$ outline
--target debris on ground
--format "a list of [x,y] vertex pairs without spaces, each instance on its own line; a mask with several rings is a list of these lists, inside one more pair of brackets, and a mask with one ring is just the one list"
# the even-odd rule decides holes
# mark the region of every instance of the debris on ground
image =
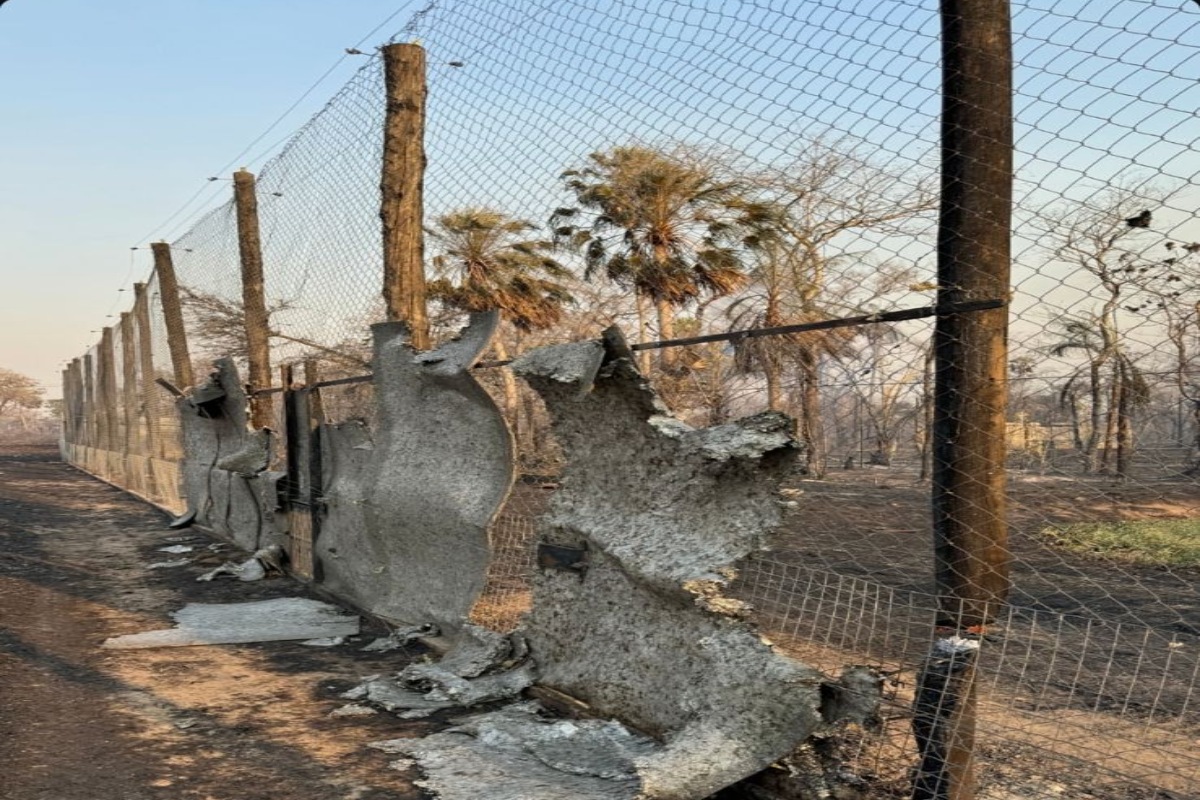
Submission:
[[176,554],[190,553],[196,548],[192,545],[177,544],[158,548],[158,551],[167,553]]
[[362,717],[375,715],[379,713],[378,710],[365,705],[351,703],[339,707],[330,712],[328,716],[337,718],[342,717]]
[[184,558],[182,559],[152,563],[147,566],[147,569],[151,570],[175,568],[191,564],[190,559]]
[[378,638],[359,649],[364,652],[388,652],[403,648],[411,642],[420,638],[437,636],[439,632],[435,625],[426,624],[395,629],[388,636]]
[[271,545],[257,551],[248,559],[241,563],[227,562],[198,577],[197,581],[203,582],[210,581],[221,575],[230,575],[242,581],[248,582],[260,580],[270,573],[283,574],[283,551],[279,545]]
[[171,614],[177,623],[175,628],[119,636],[105,640],[101,646],[106,649],[130,649],[313,639],[325,636],[344,636],[358,634],[360,625],[359,616],[346,614],[336,606],[316,600],[293,597],[227,604],[190,604]]
[[341,695],[345,699],[370,702],[405,718],[418,718],[446,708],[470,707],[488,702],[516,698],[536,680],[536,671],[523,638],[519,636],[508,636],[471,625],[466,625],[455,645],[440,662],[410,665],[393,677],[374,675],[365,677],[359,685]]
[[[652,739],[635,733],[615,721],[547,719],[543,708],[533,702],[513,704],[496,711],[471,716],[445,731],[417,739],[397,739],[371,743],[369,747],[414,759],[426,777],[416,783],[444,800],[474,800],[481,797],[498,800],[632,800],[638,796],[641,782],[637,776],[637,761],[660,748]],[[413,762],[405,758],[391,765],[402,770],[412,767]]]
[[346,641],[346,637],[341,636],[335,637],[326,637],[311,639],[299,642],[299,645],[311,647],[333,647],[343,645]]

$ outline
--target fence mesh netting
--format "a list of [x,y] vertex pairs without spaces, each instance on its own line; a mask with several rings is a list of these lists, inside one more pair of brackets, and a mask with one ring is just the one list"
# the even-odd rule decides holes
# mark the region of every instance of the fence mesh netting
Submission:
[[[935,290],[940,92],[938,3],[894,0],[457,1],[429,3],[395,38],[420,41],[429,53],[425,244],[435,339],[449,338],[461,323],[471,269],[490,270],[482,290],[509,303],[494,357],[501,361],[543,344],[591,338],[616,323],[635,341],[798,323],[932,304]],[[1014,0],[1016,180],[1009,360],[1008,487],[1014,590],[1000,622],[983,641],[979,757],[984,797],[1189,797],[1200,783],[1196,678],[1200,662],[1200,223],[1196,223],[1200,92],[1200,6],[1184,0],[1105,0],[1089,3]],[[798,417],[805,455],[781,493],[786,517],[769,550],[746,563],[735,584],[770,639],[820,667],[869,662],[885,670],[889,703],[881,731],[863,734],[855,761],[880,790],[903,786],[913,756],[907,713],[935,617],[929,502],[932,321],[913,321],[645,352],[640,363],[678,417],[705,426],[773,407]],[[272,363],[319,362],[322,380],[358,375],[370,369],[369,325],[384,318],[378,195],[385,91],[380,57],[370,54],[348,84],[258,171]],[[149,282],[146,306],[66,371],[67,445],[70,460],[178,511],[181,444],[171,397],[152,382],[173,375],[156,280]],[[479,372],[516,434],[522,476],[493,528],[493,570],[476,619],[501,630],[513,627],[527,604],[536,528],[563,467],[542,405],[504,367]],[[196,376],[219,355],[245,359],[237,231],[232,200],[191,221],[172,244]],[[369,382],[322,390],[328,421],[371,418]],[[639,268],[656,247],[671,252],[670,269]]]

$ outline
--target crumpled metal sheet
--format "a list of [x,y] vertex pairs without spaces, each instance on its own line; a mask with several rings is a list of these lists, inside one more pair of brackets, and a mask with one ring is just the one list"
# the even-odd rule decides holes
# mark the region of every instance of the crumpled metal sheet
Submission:
[[657,743],[610,720],[556,720],[543,718],[536,703],[513,704],[497,711],[470,716],[451,729],[419,739],[403,739],[372,743],[374,748],[415,759],[425,777],[415,783],[445,800],[631,800],[639,796],[640,784],[635,763],[658,748]]
[[748,607],[724,594],[742,559],[765,546],[767,533],[779,522],[776,486],[799,452],[790,418],[772,412],[705,429],[695,429],[674,418],[637,367],[620,331],[610,329],[602,342],[582,342],[537,349],[517,359],[512,366],[544,400],[568,463],[542,526],[544,543],[587,551],[586,570],[541,569],[533,576],[533,604],[521,628],[541,671],[540,683],[585,701],[593,710],[662,736],[663,747],[636,758],[640,797],[658,800],[699,800],[772,764],[821,727],[822,673],[774,651],[747,620]]
[[349,636],[359,633],[360,621],[359,616],[346,614],[339,607],[308,598],[276,598],[267,600],[228,604],[190,604],[171,614],[178,624],[173,628],[114,637],[106,640],[101,646],[106,649],[130,649],[311,639],[330,636]]

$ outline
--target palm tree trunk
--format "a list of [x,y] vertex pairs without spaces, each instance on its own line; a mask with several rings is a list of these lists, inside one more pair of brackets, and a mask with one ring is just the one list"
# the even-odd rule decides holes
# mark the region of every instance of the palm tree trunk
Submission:
[[1090,419],[1091,427],[1087,437],[1085,451],[1086,471],[1091,474],[1099,473],[1100,467],[1098,459],[1098,447],[1102,415],[1102,388],[1100,372],[1101,363],[1094,360],[1089,365],[1090,393]]
[[[656,307],[659,326],[659,339],[664,340],[673,339],[675,335],[674,321],[675,315],[675,308],[669,301],[659,298],[656,302]],[[659,363],[664,372],[670,372],[676,364],[676,354],[673,348],[664,348],[660,350]]]
[[[511,427],[518,457],[522,452],[526,452],[525,444],[522,440],[524,431],[521,422],[521,409],[517,384],[515,377],[510,367],[501,367],[500,371],[502,376],[505,411],[505,416]],[[510,359],[509,353],[503,342],[502,333],[495,338],[493,345],[493,351],[498,361],[506,361]]]
[[1123,480],[1128,477],[1133,450],[1132,412],[1133,399],[1132,392],[1128,382],[1132,379],[1129,373],[1130,368],[1120,361],[1118,365],[1119,383],[1119,398],[1117,406],[1117,430],[1116,475]]
[[[643,343],[648,342],[647,317],[647,299],[643,292],[635,290],[635,303],[638,325],[638,342]],[[648,375],[650,371],[650,351],[644,350],[638,354],[638,366],[643,375]]]
[[800,426],[800,437],[806,447],[805,464],[809,475],[813,477],[823,477],[825,473],[825,454],[820,412],[819,371],[819,358],[811,346],[800,345],[797,352],[801,385],[801,398],[802,404]]
[[[781,360],[777,351],[778,345],[784,342],[765,341],[763,365],[762,365],[766,386],[768,410],[777,411],[782,411],[781,390],[781,373],[782,369]],[[772,286],[767,293],[766,304],[765,327],[775,327],[781,324],[778,293]]]
[[1190,401],[1192,406],[1192,421],[1193,427],[1192,450],[1190,462],[1185,470],[1184,474],[1190,477],[1194,477],[1200,474],[1200,399]]
[[1118,411],[1121,391],[1117,365],[1114,363],[1107,407],[1105,417],[1105,429],[1103,443],[1103,452],[1101,460],[1101,471],[1108,473],[1115,447],[1117,431]]

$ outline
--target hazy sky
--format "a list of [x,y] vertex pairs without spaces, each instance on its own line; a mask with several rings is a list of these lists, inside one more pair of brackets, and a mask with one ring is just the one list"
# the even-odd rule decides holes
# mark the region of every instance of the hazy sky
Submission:
[[[367,44],[376,45],[402,26],[417,4],[400,0],[357,0],[335,3],[324,0],[105,0],[10,0],[0,7],[0,332],[0,365],[36,377],[57,397],[62,362],[82,353],[97,337],[92,331],[112,322],[106,315],[127,309],[129,295],[116,292],[149,272],[146,250],[129,250],[170,232],[160,224],[263,131],[354,44],[399,11]],[[348,56],[301,105],[248,155],[267,156],[262,150],[292,131],[324,103],[361,62]]]
[[[0,365],[33,375],[56,396],[62,363],[81,354],[132,300],[125,288],[149,275],[148,241],[179,240],[199,212],[228,198],[228,184],[204,179],[243,165],[255,170],[365,62],[343,50],[356,45],[368,51],[397,31],[426,0],[208,0],[202,3],[177,0],[8,0],[0,10],[0,249]],[[433,214],[465,204],[488,204],[541,221],[563,190],[557,174],[594,150],[629,141],[685,141],[734,148],[762,162],[794,154],[808,135],[857,136],[895,171],[937,148],[937,0],[445,0],[426,16],[419,33],[431,56],[426,209]],[[1155,229],[1182,241],[1197,241],[1200,11],[1190,0],[1015,0],[1018,214],[1015,228],[1016,344],[1035,336],[1052,316],[1087,306],[1095,281],[1050,262],[1034,243],[1043,209],[1061,202],[1085,203],[1111,182],[1149,182],[1178,192],[1156,216]],[[292,157],[262,172],[269,292],[299,301],[286,323],[335,342],[377,296],[373,161],[337,143],[373,128],[360,113],[379,89],[364,72],[345,107],[302,137]],[[202,238],[176,260],[191,281],[236,278],[236,259],[227,256],[216,270]],[[254,140],[332,66],[333,71],[270,135]],[[167,219],[200,190],[202,194],[185,215]],[[923,246],[922,265],[932,268],[931,247]]]

